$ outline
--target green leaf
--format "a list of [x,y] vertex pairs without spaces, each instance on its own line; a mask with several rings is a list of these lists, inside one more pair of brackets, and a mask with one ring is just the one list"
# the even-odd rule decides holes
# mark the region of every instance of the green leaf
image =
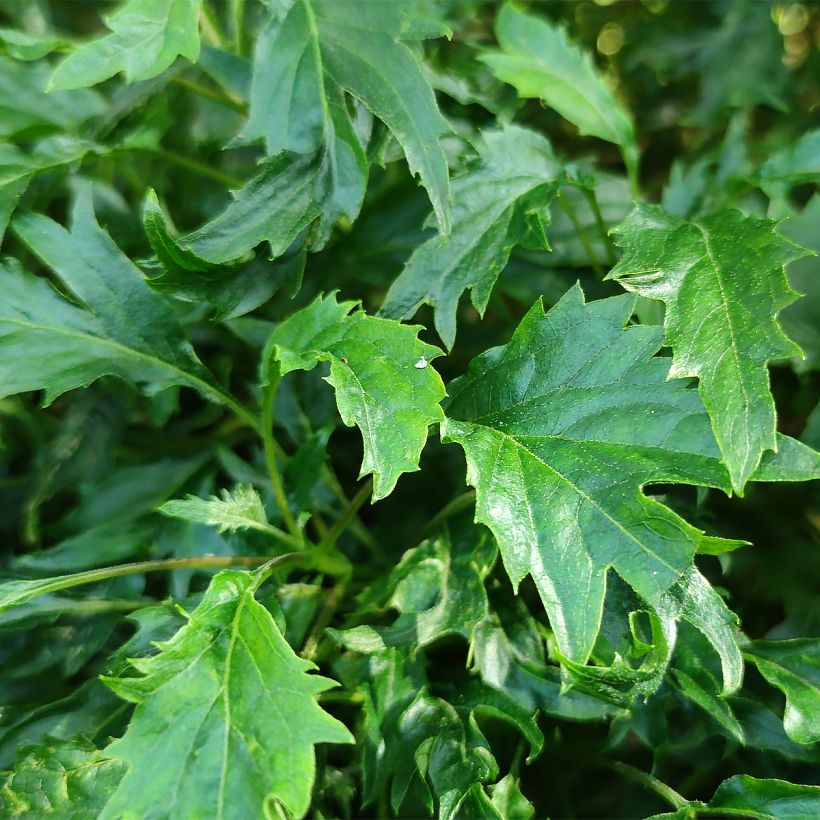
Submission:
[[709,808],[742,810],[744,816],[765,820],[785,818],[792,820],[805,820],[805,818],[816,817],[820,811],[820,787],[809,785],[799,785],[776,779],[760,779],[747,775],[737,775],[721,783],[709,804]]
[[519,782],[513,775],[508,774],[494,786],[490,789],[492,797],[492,803],[501,817],[507,820],[532,820],[535,816],[535,810],[531,803],[521,792]]
[[199,16],[201,0],[129,0],[122,7],[106,18],[105,22],[111,33],[85,44],[63,60],[54,71],[49,86],[51,90],[63,90],[89,87],[100,83],[121,72],[129,83],[154,77],[166,70],[180,54],[195,63],[199,54]]
[[177,239],[171,236],[156,198],[149,195],[144,212],[144,224],[152,248],[167,271],[199,272],[213,274],[222,265],[234,265],[247,260],[248,253],[265,241],[269,244],[272,258],[282,256],[297,238],[321,213],[320,203],[316,201],[315,188],[320,166],[314,158],[281,154],[263,161],[261,171],[233,194],[233,201],[219,214],[200,228]]
[[740,494],[766,450],[777,450],[775,405],[769,389],[767,363],[773,359],[802,355],[799,347],[782,332],[776,314],[798,297],[788,284],[783,266],[807,252],[775,231],[776,223],[730,210],[710,215],[690,223],[651,205],[638,205],[617,229],[625,255],[609,274],[627,289],[664,302],[667,308],[665,322],[666,340],[674,352],[670,377],[695,376],[734,489]]
[[118,761],[106,759],[90,741],[80,738],[72,741],[49,741],[39,746],[21,748],[12,772],[0,773],[0,812],[6,818],[57,816],[71,820],[98,816],[110,794],[117,785],[124,772],[124,765]]
[[447,164],[439,136],[450,129],[436,106],[435,96],[424,76],[418,59],[407,43],[447,32],[442,26],[415,25],[403,5],[385,0],[372,0],[364,4],[351,0],[297,0],[284,4],[274,4],[271,16],[258,40],[255,54],[249,120],[242,132],[245,140],[264,138],[269,154],[285,150],[306,154],[320,152],[327,167],[326,195],[332,219],[344,213],[351,219],[358,213],[368,169],[343,90],[361,102],[369,111],[385,123],[401,145],[411,171],[418,174],[429,195],[442,231],[449,232],[449,197]]
[[514,125],[501,130],[484,132],[477,144],[480,160],[478,165],[453,182],[452,232],[447,236],[434,236],[418,246],[389,290],[381,310],[383,315],[394,318],[411,318],[422,303],[434,305],[436,328],[447,348],[452,349],[456,334],[456,313],[461,294],[469,288],[476,311],[483,315],[498,275],[505,266],[515,244],[525,244],[548,250],[545,228],[549,221],[548,207],[557,190],[562,169],[546,139],[533,132]]
[[227,571],[215,576],[199,606],[192,612],[188,623],[171,639],[159,645],[159,654],[131,661],[139,676],[104,679],[119,696],[138,704],[125,735],[105,749],[106,758],[123,760],[130,768],[100,816],[106,819],[130,815],[166,817],[185,816],[263,816],[265,808],[280,803],[292,816],[303,817],[308,810],[315,769],[314,746],[318,743],[347,743],[353,741],[347,729],[318,706],[314,697],[335,684],[326,678],[308,674],[313,664],[296,656],[283,637],[269,612],[254,599],[254,593],[267,574]]
[[543,742],[541,732],[527,711],[502,692],[474,682],[461,688],[456,702],[449,702],[428,692],[423,671],[406,650],[390,649],[381,654],[369,657],[366,666],[363,767],[364,801],[367,805],[388,786],[392,808],[397,814],[410,796],[432,811],[435,801],[438,818],[475,817],[499,819],[499,815],[482,786],[498,778],[498,766],[475,718],[480,715],[496,717],[517,728],[530,744],[530,761],[540,753]]
[[360,476],[372,473],[374,477],[373,499],[377,500],[391,493],[400,474],[418,469],[418,459],[427,437],[428,426],[444,419],[439,403],[445,394],[442,381],[430,363],[441,351],[417,339],[420,327],[403,325],[395,321],[371,317],[359,310],[352,313],[356,302],[337,302],[335,296],[318,297],[307,307],[291,315],[274,330],[263,353],[261,369],[263,384],[295,370],[312,370],[321,360],[330,362],[330,373],[326,380],[334,387],[340,414],[345,425],[360,427],[364,443],[364,455]]
[[498,78],[514,86],[522,97],[539,98],[576,126],[581,134],[595,136],[620,146],[630,178],[636,181],[638,154],[631,118],[614,96],[588,54],[570,42],[563,27],[554,24],[543,17],[527,14],[508,2],[501,9],[496,20],[495,30],[501,51],[485,51],[479,58],[488,64]]
[[476,667],[487,684],[502,691],[530,712],[537,710],[551,717],[574,721],[600,721],[614,713],[613,707],[576,689],[565,690],[562,684],[560,670],[555,666],[546,666],[543,643],[535,622],[519,600],[508,612],[492,613],[477,625],[474,635],[474,650]]
[[743,675],[743,659],[740,647],[741,636],[738,627],[738,618],[726,605],[723,600],[696,567],[692,566],[684,572],[680,578],[665,594],[657,608],[658,613],[663,617],[685,620],[699,631],[719,654],[723,680],[723,694],[730,694],[740,688]]
[[[467,456],[468,482],[477,488],[477,518],[494,530],[506,569],[515,587],[530,574],[544,602],[562,654],[580,664],[588,658],[599,628],[609,566],[651,605],[656,605],[690,565],[702,534],[666,507],[640,493],[643,485],[660,482],[682,482],[728,489],[728,476],[720,463],[705,413],[696,393],[679,382],[667,381],[668,360],[650,358],[662,344],[661,328],[644,326],[622,329],[633,307],[627,295],[585,304],[579,286],[574,288],[545,316],[540,301],[529,311],[507,346],[491,350],[472,361],[468,374],[450,385],[442,440],[461,443]],[[635,408],[640,407],[642,424],[634,424]]]
[[57,37],[45,34],[39,35],[7,28],[0,28],[0,42],[2,50],[18,60],[26,61],[37,60],[59,48],[63,48],[68,45],[68,41]]
[[792,261],[786,268],[792,286],[804,296],[785,308],[780,315],[781,324],[787,335],[796,341],[805,354],[805,360],[793,360],[793,365],[797,370],[820,369],[820,324],[816,321],[820,308],[820,256],[820,236],[816,228],[820,221],[820,196],[816,192],[800,213],[781,223],[781,231],[791,240],[814,251],[816,255]]
[[673,676],[680,690],[685,696],[708,714],[732,737],[739,743],[745,744],[745,734],[742,726],[734,715],[728,702],[719,696],[717,682],[711,675],[707,669],[699,668],[696,678],[680,669],[673,670]]
[[44,63],[22,63],[0,54],[0,137],[5,138],[18,135],[64,133],[76,133],[83,123],[106,112],[108,103],[97,92],[86,89],[62,92],[44,93],[50,68]]
[[0,242],[2,242],[10,217],[33,178],[42,173],[68,165],[81,159],[89,152],[99,149],[91,143],[68,136],[48,138],[36,144],[32,152],[28,156],[12,145],[0,145]]
[[262,502],[256,490],[251,485],[238,485],[233,492],[223,488],[221,498],[213,496],[206,500],[190,494],[184,499],[167,501],[157,510],[170,517],[180,518],[192,522],[216,527],[220,533],[231,532],[241,529],[254,529],[265,532],[270,528]]
[[149,287],[138,270],[96,223],[88,191],[77,201],[70,232],[42,214],[19,214],[12,224],[17,235],[59,276],[65,287],[86,306],[78,307],[60,296],[45,279],[35,278],[18,269],[0,268],[5,296],[0,313],[0,378],[3,396],[44,388],[46,404],[68,390],[84,386],[107,374],[140,384],[191,386],[213,401],[231,402],[197,358],[169,304]]
[[820,742],[820,640],[807,638],[776,641],[755,641],[744,648],[744,657],[755,664],[762,675],[770,684],[780,689],[786,695],[786,704],[783,721],[787,735],[796,742],[806,744]]
[[497,549],[488,533],[473,526],[457,528],[452,536],[448,532],[405,553],[400,563],[390,574],[383,595],[379,595],[373,603],[379,606],[388,605],[399,612],[399,617],[388,627],[360,626],[342,631],[330,630],[335,639],[348,649],[369,654],[394,646],[420,649],[447,635],[460,635],[470,644],[477,624],[488,614],[488,604],[484,582],[496,559]]

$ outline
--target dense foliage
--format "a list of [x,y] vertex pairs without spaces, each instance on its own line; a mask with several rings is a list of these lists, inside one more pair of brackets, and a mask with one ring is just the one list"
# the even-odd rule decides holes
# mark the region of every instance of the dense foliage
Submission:
[[820,815],[820,495],[820,409],[820,168],[819,9],[802,3],[429,0],[0,0],[0,529],[0,813],[3,817],[226,818],[816,817]]

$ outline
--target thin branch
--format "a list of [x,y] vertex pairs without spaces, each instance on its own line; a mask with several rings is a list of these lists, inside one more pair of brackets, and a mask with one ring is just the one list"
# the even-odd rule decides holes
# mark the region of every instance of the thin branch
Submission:
[[604,274],[594,249],[585,231],[581,225],[573,205],[563,192],[560,192],[556,199],[565,212],[585,250],[589,259],[591,267],[599,279],[603,279]]

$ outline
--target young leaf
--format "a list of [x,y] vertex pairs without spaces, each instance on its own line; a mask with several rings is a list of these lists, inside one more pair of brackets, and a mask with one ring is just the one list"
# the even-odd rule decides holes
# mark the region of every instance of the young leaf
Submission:
[[199,15],[202,0],[130,0],[104,20],[111,33],[84,45],[64,59],[54,71],[49,85],[50,91],[83,88],[95,85],[121,72],[125,74],[127,82],[150,79],[166,70],[180,54],[195,63],[199,53]]
[[446,347],[451,350],[456,337],[456,312],[461,294],[469,288],[474,306],[483,315],[497,277],[506,264],[514,245],[525,243],[543,249],[549,247],[543,230],[549,221],[548,206],[557,190],[561,168],[547,140],[534,132],[515,126],[508,126],[502,130],[484,132],[477,146],[480,158],[478,166],[453,181],[452,231],[447,237],[433,236],[417,248],[388,292],[380,313],[391,318],[411,318],[422,303],[434,305],[436,328]]
[[565,30],[542,17],[527,14],[508,2],[501,9],[496,20],[496,34],[501,51],[488,50],[478,58],[488,64],[498,78],[514,86],[522,97],[539,98],[576,126],[582,135],[592,135],[619,145],[630,177],[634,181],[637,175],[638,156],[632,121],[615,97],[594,65],[590,56],[568,40]]
[[299,0],[286,4],[275,4],[268,22],[256,45],[249,120],[243,132],[243,139],[264,138],[270,154],[283,150],[309,154],[320,150],[332,176],[328,186],[331,212],[356,216],[363,195],[367,169],[342,90],[348,92],[388,126],[404,150],[411,171],[418,174],[429,195],[442,233],[449,231],[449,199],[447,162],[438,138],[450,128],[437,108],[435,97],[408,42],[445,33],[447,29],[411,19],[404,5],[385,0],[372,0],[363,4],[354,0]]
[[311,370],[321,361],[329,361],[331,366],[327,381],[336,389],[336,399],[343,422],[349,426],[355,424],[362,430],[364,454],[360,475],[374,474],[373,500],[377,500],[391,493],[400,474],[418,469],[418,459],[427,437],[428,426],[444,419],[439,403],[445,394],[441,379],[429,364],[441,351],[417,339],[419,327],[403,325],[395,321],[371,317],[360,311],[352,312],[356,302],[337,302],[335,296],[318,297],[307,307],[291,315],[274,330],[263,353],[261,368],[263,384],[295,370]]
[[222,497],[212,496],[208,500],[189,495],[184,499],[167,501],[157,510],[171,517],[180,518],[192,522],[216,527],[220,533],[233,532],[239,529],[254,529],[266,532],[270,527],[262,502],[256,490],[251,485],[238,485],[232,493],[226,489],[222,489]]
[[[587,660],[599,628],[608,568],[612,567],[648,602],[655,605],[690,565],[702,534],[666,507],[640,493],[641,486],[655,482],[682,482],[728,488],[728,477],[718,459],[706,417],[696,393],[679,382],[666,381],[668,360],[650,358],[662,344],[661,328],[644,326],[622,329],[633,308],[630,297],[617,297],[586,304],[577,285],[545,316],[539,301],[521,322],[509,345],[489,351],[472,361],[468,374],[450,385],[442,438],[462,444],[468,460],[468,482],[477,488],[477,518],[494,530],[505,566],[514,586],[531,574],[548,613],[562,654],[579,664]],[[640,407],[641,424],[634,424],[634,408]]]
[[345,727],[319,707],[314,696],[334,685],[331,680],[307,673],[314,665],[296,656],[284,639],[269,612],[254,599],[254,593],[266,574],[229,571],[217,574],[187,624],[169,640],[160,644],[156,655],[131,661],[139,676],[104,679],[119,696],[138,704],[125,735],[105,749],[106,758],[124,760],[129,770],[104,808],[101,818],[117,818],[127,814],[162,817],[187,816],[263,816],[265,807],[278,801],[292,816],[303,817],[308,809],[315,768],[314,747],[316,743],[347,743],[353,740]]
[[707,669],[699,668],[696,678],[680,669],[673,670],[673,676],[680,690],[685,696],[708,714],[732,737],[739,743],[744,744],[746,740],[742,725],[734,715],[728,702],[719,696],[718,683]]
[[50,815],[68,818],[98,817],[108,797],[123,776],[125,767],[120,761],[108,760],[87,740],[80,738],[70,741],[49,740],[42,745],[19,749],[14,769],[6,773],[0,772],[0,813],[5,817],[42,817]]
[[70,232],[45,216],[30,213],[17,215],[12,226],[19,237],[58,274],[63,283],[88,308],[78,307],[58,295],[45,279],[35,278],[18,269],[0,268],[6,297],[0,310],[0,380],[3,396],[44,388],[46,404],[68,390],[85,386],[104,375],[114,375],[139,384],[191,386],[213,401],[230,401],[198,359],[168,303],[148,286],[138,269],[124,256],[95,220],[88,192],[78,199]]
[[790,738],[799,743],[808,744],[820,741],[820,641],[813,639],[793,639],[780,641],[756,641],[745,647],[744,656],[756,665],[763,677],[772,685],[780,689],[786,695],[786,706],[783,721],[786,732]]
[[666,303],[666,340],[674,352],[670,377],[697,376],[701,395],[735,490],[740,494],[766,450],[777,450],[775,409],[766,364],[773,359],[801,355],[799,347],[784,334],[775,316],[798,297],[787,282],[783,266],[807,253],[775,230],[776,223],[728,210],[690,222],[668,214],[657,206],[639,204],[617,229],[625,255],[607,277],[616,279],[627,289]]

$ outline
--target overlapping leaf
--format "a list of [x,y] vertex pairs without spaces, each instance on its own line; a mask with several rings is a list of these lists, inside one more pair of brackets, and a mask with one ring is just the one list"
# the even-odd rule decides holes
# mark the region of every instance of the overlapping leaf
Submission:
[[118,695],[138,705],[125,735],[104,750],[107,758],[124,761],[129,769],[100,816],[113,819],[128,814],[175,817],[181,814],[214,817],[263,815],[265,807],[281,804],[292,816],[303,817],[308,809],[315,768],[314,747],[316,743],[349,743],[352,739],[346,728],[319,707],[314,696],[334,685],[331,680],[307,673],[314,665],[296,656],[283,637],[269,612],[254,599],[254,593],[266,574],[228,571],[216,576],[189,621],[173,638],[159,645],[159,654],[131,662],[139,676],[105,679]]
[[672,377],[693,376],[699,378],[699,390],[734,488],[740,493],[759,463],[763,451],[777,449],[775,406],[769,387],[767,363],[773,359],[801,355],[799,347],[784,334],[776,318],[779,311],[798,298],[787,282],[783,265],[806,254],[804,250],[775,231],[775,223],[730,210],[708,216],[690,223],[651,205],[638,205],[617,229],[625,255],[609,274],[626,288],[666,303],[666,341],[673,349]]
[[0,812],[6,818],[57,816],[71,820],[98,816],[110,794],[121,779],[125,768],[122,762],[104,758],[94,745],[82,738],[72,741],[50,741],[42,745],[19,750],[14,770],[0,774]]
[[2,269],[4,300],[0,312],[0,391],[4,395],[44,389],[46,404],[68,390],[87,385],[104,375],[115,375],[138,384],[188,385],[217,401],[225,401],[225,396],[196,356],[169,304],[149,287],[137,268],[124,256],[95,220],[89,194],[78,199],[70,232],[47,217],[36,214],[20,214],[14,221],[14,229],[22,240],[55,271],[68,290],[87,307],[76,306],[58,294],[45,279],[36,278],[15,267]]
[[[656,606],[690,566],[703,534],[660,503],[643,495],[639,488],[653,482],[680,482],[729,489],[730,485],[697,394],[681,382],[667,381],[668,360],[651,357],[663,343],[661,328],[649,326],[622,328],[633,307],[630,297],[616,297],[584,305],[582,290],[575,286],[546,316],[538,302],[522,321],[509,344],[480,355],[471,364],[468,374],[450,384],[442,439],[461,444],[467,456],[468,482],[477,488],[477,518],[494,530],[508,574],[516,587],[527,574],[535,581],[563,654],[579,664],[587,660],[599,628],[608,568],[612,567],[649,605]],[[793,445],[817,470],[818,456],[794,441]]]
[[456,334],[456,313],[460,296],[469,288],[474,306],[483,315],[497,277],[506,264],[514,244],[524,244],[541,250],[549,247],[544,231],[549,219],[548,206],[557,190],[562,169],[546,139],[535,133],[514,125],[501,130],[484,132],[477,146],[481,162],[453,183],[452,231],[447,237],[434,236],[416,248],[401,273],[388,292],[381,310],[383,315],[396,318],[411,318],[422,303],[434,305],[436,327],[447,348],[452,348]]
[[352,313],[356,302],[338,302],[333,295],[317,298],[307,307],[293,314],[276,328],[268,341],[262,360],[262,377],[265,384],[294,370],[310,370],[321,361],[329,361],[331,366],[327,381],[336,389],[336,400],[343,423],[360,427],[364,442],[364,456],[360,475],[374,474],[374,501],[391,493],[400,474],[418,469],[418,459],[427,437],[428,426],[443,419],[439,403],[444,396],[444,386],[430,363],[441,351],[417,339],[419,327],[403,325],[395,321],[371,317],[358,310]]
[[568,40],[565,30],[542,17],[528,14],[509,3],[503,6],[497,17],[495,29],[501,51],[486,51],[481,57],[500,79],[513,85],[521,96],[539,98],[579,128],[581,134],[592,135],[620,146],[629,175],[635,178],[638,158],[633,125],[629,116],[619,103],[592,62],[591,57]]
[[[379,652],[389,647],[422,648],[447,635],[459,635],[471,643],[475,627],[489,613],[484,581],[496,559],[497,549],[489,535],[472,526],[456,529],[452,536],[449,531],[407,552],[390,576],[385,592],[389,595],[386,602],[400,613],[394,623],[386,627],[362,626],[334,633],[337,640],[349,649],[365,653]],[[384,604],[380,595],[376,603]]]
[[413,17],[413,7],[384,0],[371,0],[365,4],[350,0],[297,0],[291,3],[273,5],[270,18],[256,45],[249,120],[243,132],[243,139],[263,138],[271,155],[285,150],[306,154],[319,152],[327,173],[325,201],[333,222],[342,213],[354,218],[361,204],[367,173],[362,147],[343,91],[362,102],[365,107],[386,124],[401,145],[411,170],[419,175],[429,195],[442,231],[449,230],[449,200],[447,162],[438,138],[450,128],[437,109],[435,97],[408,42],[446,33],[442,25]]
[[199,52],[199,14],[202,0],[129,0],[122,7],[106,18],[105,22],[111,33],[82,46],[58,65],[51,79],[50,88],[57,90],[84,88],[97,84],[120,72],[124,73],[128,82],[150,79],[167,69],[179,55],[196,62]]

